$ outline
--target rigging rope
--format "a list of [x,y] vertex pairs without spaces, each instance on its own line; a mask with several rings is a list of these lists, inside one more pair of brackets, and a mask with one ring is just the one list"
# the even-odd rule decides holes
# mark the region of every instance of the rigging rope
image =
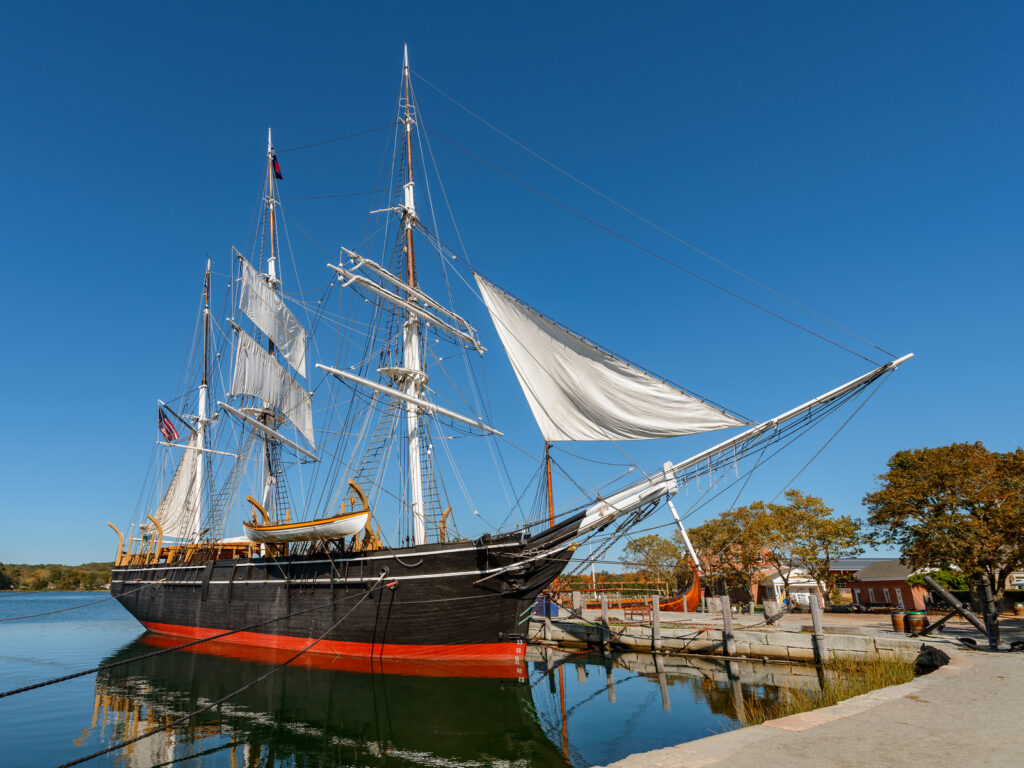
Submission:
[[317,199],[340,198],[359,196],[364,196],[379,193],[388,190],[380,189],[368,190],[370,191],[331,194],[311,195],[288,195],[282,196],[282,199]]
[[662,227],[575,176],[501,130],[494,125],[459,102],[417,72],[412,72],[421,80],[441,95],[510,142],[590,192],[610,203],[631,216],[696,253],[735,274],[745,280],[787,302],[793,306],[805,312],[881,352],[891,358],[896,356],[852,331],[766,285]]
[[[704,276],[618,232],[534,187],[433,129],[427,129],[449,144],[491,169],[593,226],[637,249],[654,257],[702,282],[744,303],[818,339],[858,357],[877,367],[879,363],[847,346],[811,329]],[[889,357],[895,357],[889,353]]]
[[384,125],[339,137],[329,139],[314,143],[276,150],[277,154],[282,154],[295,151],[317,147],[369,134],[392,127],[395,123],[390,122]]
[[[60,613],[90,606],[105,602],[114,599],[118,596],[111,595],[111,596],[98,600],[55,610],[15,617],[0,618],[0,622],[5,622],[33,618]],[[122,594],[130,594],[144,587],[141,587]],[[161,583],[159,581],[150,583]],[[142,586],[149,586],[148,584]]]
[[308,645],[280,664],[246,684],[200,708],[138,736],[118,742],[104,749],[74,760],[61,764],[56,768],[69,768],[100,756],[105,755],[174,727],[181,725],[196,716],[212,709],[266,679],[298,658],[315,646],[354,612],[375,590],[383,588],[380,582],[386,577],[386,570],[377,578],[377,586],[367,591],[349,611]]
[[[173,647],[162,649],[128,659],[103,665],[14,689],[0,693],[0,698],[3,698],[44,687],[144,659],[153,657],[211,641],[217,640],[230,635],[251,630],[266,625],[341,603],[354,598],[354,595],[348,595],[337,600],[315,606],[272,618],[252,625],[187,642]],[[147,587],[160,582],[149,582],[138,589]]]

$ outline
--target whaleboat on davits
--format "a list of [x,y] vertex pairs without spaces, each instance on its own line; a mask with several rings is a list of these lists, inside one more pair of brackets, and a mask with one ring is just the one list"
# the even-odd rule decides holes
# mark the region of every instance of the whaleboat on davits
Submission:
[[[768,421],[752,423],[599,347],[513,296],[454,256],[417,212],[417,106],[406,54],[393,133],[394,170],[376,258],[345,247],[326,273],[344,311],[332,314],[326,297],[286,291],[279,229],[282,173],[269,131],[259,228],[247,255],[233,249],[224,318],[211,309],[211,266],[207,262],[197,329],[183,394],[160,404],[157,464],[126,540],[120,533],[111,593],[150,631],[188,637],[224,636],[223,642],[394,659],[400,657],[523,660],[527,621],[536,598],[574,560],[583,568],[658,510],[667,508],[688,544],[673,498],[684,482],[723,476],[770,445],[796,437],[908,359],[891,361]],[[460,495],[474,514],[464,474],[451,454],[452,437],[472,437],[483,442],[501,439],[473,367],[484,351],[477,328],[456,309],[450,284],[459,279],[479,298],[503,346],[544,441],[537,508],[523,519],[471,539],[460,534],[454,508]],[[595,489],[582,503],[556,510],[551,482],[552,442],[650,440],[725,429],[738,433],[687,459],[668,463],[619,490]],[[442,384],[470,388],[463,400],[439,394]],[[435,258],[425,270],[416,248],[425,244]],[[221,360],[232,365],[228,378],[213,374]],[[446,286],[449,296],[440,299],[430,285]],[[465,375],[443,361],[465,362]]]

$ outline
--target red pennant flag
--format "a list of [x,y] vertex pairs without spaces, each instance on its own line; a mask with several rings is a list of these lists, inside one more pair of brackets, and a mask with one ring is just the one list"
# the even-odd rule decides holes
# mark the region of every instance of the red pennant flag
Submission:
[[272,165],[275,179],[283,179],[280,167],[275,152],[272,156]]

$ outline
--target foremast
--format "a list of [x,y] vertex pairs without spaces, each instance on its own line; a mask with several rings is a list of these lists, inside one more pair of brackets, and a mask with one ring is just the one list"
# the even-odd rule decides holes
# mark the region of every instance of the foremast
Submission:
[[209,306],[210,274],[211,262],[208,257],[204,279],[203,302],[203,326],[201,382],[198,394],[198,415],[196,428],[197,434],[197,465],[194,481],[195,508],[192,529],[194,533],[194,541],[198,542],[201,536],[202,502],[204,497],[205,457],[207,425],[209,421],[208,407],[208,349],[210,310]]

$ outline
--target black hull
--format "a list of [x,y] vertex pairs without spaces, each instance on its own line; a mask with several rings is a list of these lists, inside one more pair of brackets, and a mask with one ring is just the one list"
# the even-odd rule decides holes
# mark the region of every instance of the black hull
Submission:
[[265,647],[302,649],[326,631],[327,635],[312,651],[384,658],[519,659],[524,653],[529,610],[537,595],[563,570],[571,556],[571,548],[540,548],[517,536],[362,553],[324,554],[114,567],[111,594],[150,631],[203,638],[228,630],[247,630],[225,637],[223,641]]

